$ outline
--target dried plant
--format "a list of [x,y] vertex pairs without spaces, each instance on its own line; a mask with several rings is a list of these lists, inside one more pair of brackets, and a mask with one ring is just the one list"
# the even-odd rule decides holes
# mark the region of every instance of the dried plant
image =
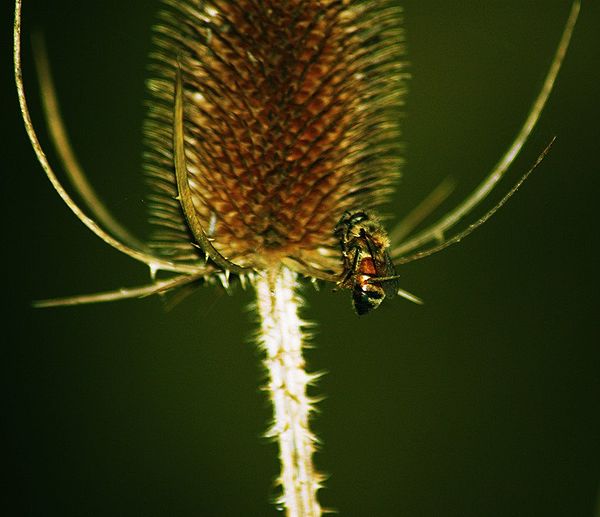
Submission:
[[[406,86],[401,8],[385,0],[297,0],[286,2],[165,0],[155,32],[149,88],[152,98],[145,126],[146,145],[145,170],[151,191],[148,198],[154,231],[148,243],[135,238],[110,215],[86,179],[69,142],[60,115],[44,47],[39,39],[36,46],[37,67],[50,133],[71,183],[89,208],[90,217],[73,200],[60,183],[42,149],[30,119],[22,81],[20,48],[21,0],[16,0],[14,47],[16,84],[26,129],[39,160],[53,186],[76,216],[107,244],[151,267],[152,284],[96,294],[37,302],[40,307],[88,303],[137,297],[218,282],[226,288],[233,282],[255,288],[260,328],[258,336],[269,375],[268,388],[275,413],[268,435],[279,441],[282,494],[279,502],[290,516],[317,516],[323,513],[316,496],[323,480],[311,462],[316,440],[308,425],[315,401],[307,396],[307,386],[317,378],[305,371],[302,349],[306,342],[297,288],[301,278],[331,283],[351,290],[356,311],[362,315],[377,307],[385,297],[399,294],[417,303],[421,300],[399,288],[394,266],[425,257],[461,240],[490,217],[511,196],[543,158],[548,147],[531,168],[486,215],[451,236],[446,237],[497,185],[527,140],[543,110],[568,47],[580,5],[575,1],[547,77],[514,141],[482,183],[454,209],[417,234],[414,230],[453,188],[446,180],[387,235],[375,212],[391,192],[401,167],[399,115]],[[173,274],[156,280],[159,271]]]

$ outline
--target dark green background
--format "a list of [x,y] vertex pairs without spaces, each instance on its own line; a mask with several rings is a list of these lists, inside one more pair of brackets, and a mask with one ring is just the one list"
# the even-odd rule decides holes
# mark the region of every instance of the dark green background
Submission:
[[[584,4],[570,51],[547,110],[501,191],[524,172],[554,134],[559,136],[549,157],[502,211],[463,243],[435,256],[403,267],[403,286],[427,300],[423,308],[397,299],[361,320],[351,311],[349,294],[306,288],[305,318],[319,323],[308,358],[310,369],[328,371],[314,392],[327,395],[313,424],[324,445],[315,463],[331,476],[320,499],[343,516],[482,517],[597,515],[600,463],[597,247],[598,227],[600,16],[598,1]],[[168,313],[157,298],[50,311],[29,309],[32,299],[91,292],[148,282],[146,268],[106,247],[76,220],[53,192],[28,145],[17,110],[9,63],[11,14],[8,0],[3,11],[2,84],[6,91],[3,115],[4,301],[4,334],[7,452],[15,456],[5,467],[15,480],[16,515],[45,516],[275,516],[273,480],[278,470],[275,446],[261,437],[271,413],[260,387],[265,378],[252,337],[256,329],[249,291],[228,297],[213,289],[201,290]],[[412,79],[405,123],[407,165],[392,208],[401,217],[444,177],[453,175],[460,184],[448,208],[476,185],[511,141],[543,79],[569,10],[569,1],[460,2],[413,0],[405,2]],[[73,143],[92,181],[117,216],[142,235],[146,230],[140,165],[143,82],[155,1],[25,1],[24,31],[36,26],[45,32],[58,90]],[[25,73],[34,120],[43,128],[29,46],[25,44]]]

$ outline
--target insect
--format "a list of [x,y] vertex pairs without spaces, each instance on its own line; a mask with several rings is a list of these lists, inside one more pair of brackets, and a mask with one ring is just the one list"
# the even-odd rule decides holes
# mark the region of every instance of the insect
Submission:
[[358,315],[364,315],[377,308],[386,297],[390,298],[399,294],[417,303],[422,303],[420,299],[400,289],[394,265],[388,251],[390,244],[390,240],[383,226],[377,217],[372,212],[360,211],[346,211],[335,227],[334,234],[339,241],[343,262],[343,271],[342,276],[338,283],[338,287],[351,289],[354,308]]

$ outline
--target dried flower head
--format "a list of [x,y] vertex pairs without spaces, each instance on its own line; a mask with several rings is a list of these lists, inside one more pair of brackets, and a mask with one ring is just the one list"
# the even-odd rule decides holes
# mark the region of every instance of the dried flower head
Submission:
[[172,146],[173,90],[175,71],[180,66],[183,86],[185,158],[193,208],[208,238],[221,255],[237,265],[263,271],[283,262],[296,269],[303,263],[324,271],[340,271],[339,249],[331,231],[345,209],[356,206],[375,207],[384,201],[401,167],[399,113],[405,87],[401,9],[386,2],[293,1],[287,2],[219,1],[198,3],[185,1],[167,2],[169,9],[161,12],[156,32],[152,71],[157,76],[149,81],[152,100],[146,128],[146,169],[153,190],[151,214],[156,227],[151,244],[160,254],[178,260],[197,260],[203,251],[193,246],[188,224],[180,206],[172,200],[178,195]]

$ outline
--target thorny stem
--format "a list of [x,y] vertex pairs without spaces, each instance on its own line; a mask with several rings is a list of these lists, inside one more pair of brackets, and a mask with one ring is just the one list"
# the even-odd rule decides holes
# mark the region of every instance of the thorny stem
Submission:
[[298,316],[299,298],[295,292],[297,275],[285,268],[265,272],[256,277],[255,284],[260,325],[259,341],[266,354],[264,362],[269,374],[268,391],[274,407],[274,422],[267,435],[278,439],[281,468],[280,481],[283,491],[279,501],[285,508],[287,517],[319,517],[322,511],[315,494],[321,485],[322,478],[313,468],[312,459],[316,438],[309,428],[308,421],[314,403],[307,395],[307,386],[317,377],[306,373],[302,352],[304,336],[302,330],[304,323]]

